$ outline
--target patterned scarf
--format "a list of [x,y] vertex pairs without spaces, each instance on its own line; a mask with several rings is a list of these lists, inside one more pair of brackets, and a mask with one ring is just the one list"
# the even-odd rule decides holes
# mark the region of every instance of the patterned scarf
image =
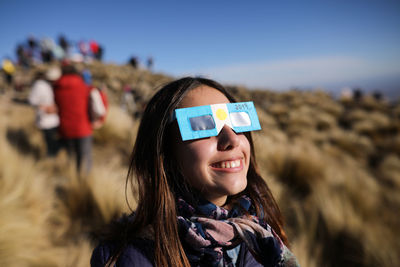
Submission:
[[192,266],[218,266],[223,259],[226,266],[234,266],[226,252],[244,242],[255,259],[264,266],[273,267],[294,267],[299,266],[295,257],[283,243],[279,237],[268,224],[256,217],[254,209],[249,198],[245,196],[238,200],[238,204],[229,211],[223,208],[217,206],[207,201],[203,200],[195,208],[190,205],[181,198],[178,199],[178,220],[179,234],[187,256]]

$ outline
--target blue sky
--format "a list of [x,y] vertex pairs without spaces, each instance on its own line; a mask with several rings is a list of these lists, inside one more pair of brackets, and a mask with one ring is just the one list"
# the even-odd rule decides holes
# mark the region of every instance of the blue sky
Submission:
[[24,1],[18,0],[10,1],[0,0],[0,56],[13,55],[16,43],[23,42],[31,33],[38,38],[47,37],[57,38],[61,34],[74,41],[95,39],[105,47],[105,62],[125,63],[132,54],[143,60],[151,54],[154,58],[156,71],[176,76],[187,75],[203,75],[226,83],[241,84],[252,87],[278,89],[323,87],[329,90],[337,90],[344,87],[360,87],[368,89],[400,89],[400,1],[372,0],[266,1],[131,1]]

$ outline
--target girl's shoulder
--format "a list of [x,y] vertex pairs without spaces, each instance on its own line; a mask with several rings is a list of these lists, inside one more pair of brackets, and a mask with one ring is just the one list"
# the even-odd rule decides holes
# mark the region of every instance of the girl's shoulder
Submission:
[[154,241],[143,239],[137,239],[133,240],[127,245],[120,249],[117,243],[107,242],[102,243],[95,248],[92,255],[90,263],[92,267],[105,266],[110,260],[113,255],[115,255],[117,250],[121,250],[120,251],[117,258],[111,266],[123,267],[128,266],[133,266],[148,267],[153,266],[154,250]]

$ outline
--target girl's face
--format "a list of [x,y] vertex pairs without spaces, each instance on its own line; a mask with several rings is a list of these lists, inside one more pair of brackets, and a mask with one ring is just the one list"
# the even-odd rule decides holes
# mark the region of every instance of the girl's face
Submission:
[[[219,206],[223,206],[228,196],[236,194],[244,190],[247,184],[247,172],[249,167],[250,157],[250,145],[244,134],[237,134],[229,127],[225,125],[218,136],[186,141],[181,140],[179,130],[176,134],[175,156],[184,177],[190,185],[202,193],[202,196],[209,201]],[[179,108],[225,103],[230,103],[225,95],[214,88],[202,85],[190,91],[184,98],[179,106]]]

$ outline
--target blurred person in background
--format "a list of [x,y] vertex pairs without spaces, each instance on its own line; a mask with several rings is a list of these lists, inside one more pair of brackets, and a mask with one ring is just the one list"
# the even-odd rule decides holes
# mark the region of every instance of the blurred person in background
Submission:
[[106,85],[98,82],[96,82],[92,85],[90,85],[90,91],[89,112],[89,116],[92,126],[94,130],[101,128],[105,122],[108,110],[108,104],[107,89]]
[[48,157],[52,157],[56,156],[60,146],[58,138],[58,133],[59,119],[54,99],[54,95],[52,86],[55,81],[58,80],[61,75],[61,70],[57,67],[53,67],[45,72],[43,71],[38,71],[37,73],[28,99],[30,104],[36,108],[36,126],[42,131],[46,144]]
[[91,90],[91,95],[94,91],[97,92],[100,97],[100,99],[99,103],[104,109],[103,113],[99,116],[91,116],[92,127],[93,129],[97,129],[101,128],[104,124],[106,120],[108,109],[108,105],[107,86],[104,84],[95,83]]
[[97,59],[98,58],[99,48],[99,44],[94,40],[90,40],[89,43],[90,50],[93,58]]
[[149,56],[147,59],[146,63],[147,67],[148,70],[151,71],[153,70],[154,61],[152,56]]
[[129,114],[134,114],[136,111],[136,106],[135,99],[133,91],[134,91],[132,87],[128,84],[126,84],[123,88],[123,93],[122,93],[120,102],[121,104],[121,108]]
[[90,70],[87,64],[84,64],[83,69],[81,72],[81,75],[85,83],[90,89],[89,115],[92,126],[94,130],[102,127],[105,122],[108,109],[108,104],[107,89],[105,84],[98,83],[94,84],[92,82],[92,75]]
[[[217,120],[210,121],[210,114],[197,112],[212,109],[209,105],[219,104],[216,111],[218,119],[226,120],[227,114],[222,108],[235,101],[222,85],[212,80],[188,77],[169,83],[156,93],[147,105],[141,121],[132,155],[126,184],[131,186],[133,194],[139,194],[138,204],[136,211],[113,224],[98,247],[94,250],[91,260],[91,266],[187,266],[281,266],[292,267],[299,266],[295,257],[286,246],[288,242],[283,228],[282,215],[267,184],[258,171],[255,159],[254,147],[250,132],[237,133],[225,123],[221,124],[220,131],[203,138],[192,136],[192,140],[184,140],[180,124],[178,128],[176,109],[201,106],[195,113],[203,119],[197,120],[199,131],[210,129],[214,130]],[[255,126],[258,121],[253,115]],[[239,103],[242,108],[245,103]],[[187,132],[189,128],[182,128]]]
[[103,46],[99,44],[98,51],[95,58],[99,61],[102,61],[104,50]]
[[84,67],[82,71],[81,72],[82,77],[85,83],[89,86],[93,85],[92,84],[92,75],[90,70],[87,65],[84,65]]
[[128,63],[135,69],[137,69],[139,64],[138,59],[136,56],[132,56],[129,60]]
[[10,89],[11,87],[12,89],[13,81],[13,76],[15,71],[15,67],[12,61],[8,58],[4,58],[2,62],[2,72],[4,76],[6,83],[7,88],[6,89],[2,88],[0,88],[1,91],[0,92],[1,93],[3,94],[5,91]]
[[69,42],[65,36],[64,35],[60,35],[58,38],[58,44],[61,48],[63,51],[64,57],[68,57],[69,55],[69,50],[70,46]]
[[41,61],[40,48],[36,39],[33,35],[30,35],[27,40],[27,54],[32,65],[34,65],[40,62]]
[[21,66],[25,68],[29,68],[30,66],[29,58],[28,57],[25,49],[23,44],[18,44],[15,51],[18,62],[17,63]]
[[79,52],[81,55],[84,62],[87,62],[88,60],[90,49],[89,45],[86,41],[82,40],[80,40],[77,45],[78,45],[78,48]]
[[46,38],[48,37],[44,38],[40,41],[41,55],[43,63],[48,63],[52,62],[54,58],[54,54],[53,52],[55,44],[53,40],[50,38]]
[[55,101],[57,106],[60,119],[60,124],[59,131],[70,157],[74,156],[76,161],[76,166],[78,173],[86,175],[90,172],[92,165],[92,128],[89,116],[89,98],[90,88],[86,85],[81,76],[71,62],[65,61],[62,64],[62,77],[55,83],[54,88]]

